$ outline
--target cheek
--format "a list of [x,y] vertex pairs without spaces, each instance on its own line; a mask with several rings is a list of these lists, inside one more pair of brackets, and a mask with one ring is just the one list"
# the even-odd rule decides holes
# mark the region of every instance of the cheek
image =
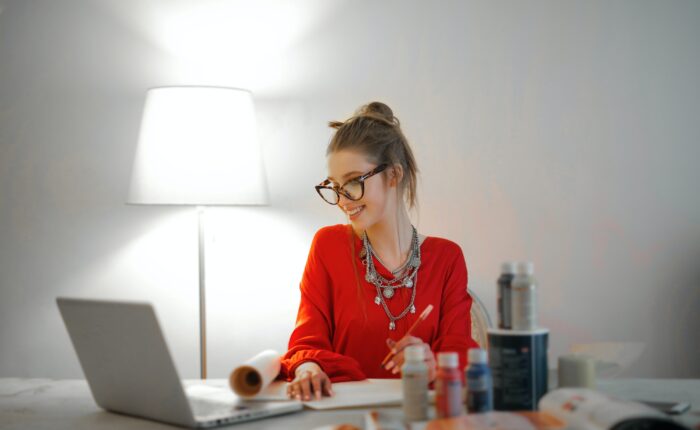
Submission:
[[382,213],[385,207],[386,203],[386,196],[383,190],[379,187],[367,190],[363,198],[364,204],[366,204],[368,209],[375,213]]

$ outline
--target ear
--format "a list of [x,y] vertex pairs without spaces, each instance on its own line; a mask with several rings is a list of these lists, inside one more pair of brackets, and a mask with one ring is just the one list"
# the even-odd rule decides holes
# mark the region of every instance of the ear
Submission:
[[397,186],[401,183],[403,176],[403,169],[401,165],[400,164],[396,164],[394,165],[393,165],[389,172],[390,176],[389,186]]

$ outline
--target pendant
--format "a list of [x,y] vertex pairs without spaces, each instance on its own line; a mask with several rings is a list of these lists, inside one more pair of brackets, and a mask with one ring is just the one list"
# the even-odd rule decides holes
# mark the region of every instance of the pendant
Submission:
[[379,295],[377,295],[374,300],[374,302],[376,305],[380,305],[381,303],[381,299]]
[[412,305],[410,309],[410,313],[415,314],[416,312],[416,310],[415,305]]
[[409,278],[405,281],[404,286],[407,288],[412,288],[414,284],[413,285],[413,280]]
[[375,278],[373,274],[368,271],[367,272],[365,278],[367,282],[372,283],[373,283]]
[[394,293],[394,289],[392,288],[386,288],[383,290],[383,294],[385,298],[389,299],[393,297]]
[[389,330],[393,331],[396,328],[395,323],[394,321],[391,321],[389,325]]

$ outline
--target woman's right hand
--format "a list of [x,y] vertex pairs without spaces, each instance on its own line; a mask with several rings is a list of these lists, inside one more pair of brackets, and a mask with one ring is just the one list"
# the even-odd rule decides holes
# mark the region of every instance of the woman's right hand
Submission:
[[319,365],[314,362],[309,361],[303,363],[296,368],[294,380],[289,383],[287,387],[287,393],[288,397],[306,401],[311,400],[312,396],[319,401],[323,395],[333,396],[332,385],[330,379],[323,371]]

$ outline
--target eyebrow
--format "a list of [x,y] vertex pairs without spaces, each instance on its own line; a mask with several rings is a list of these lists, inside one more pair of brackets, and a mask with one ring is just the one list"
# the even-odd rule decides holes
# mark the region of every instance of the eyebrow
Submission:
[[[359,176],[363,175],[362,174],[362,172],[358,171],[353,171],[345,174],[342,178],[344,180],[350,177]],[[335,181],[335,179],[329,176],[328,176],[327,180],[328,179],[332,181]]]

